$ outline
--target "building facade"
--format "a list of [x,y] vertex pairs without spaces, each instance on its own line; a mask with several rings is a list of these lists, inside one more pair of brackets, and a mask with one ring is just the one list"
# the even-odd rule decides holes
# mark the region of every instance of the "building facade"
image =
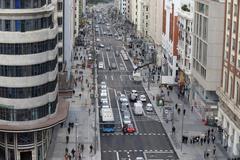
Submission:
[[0,160],[42,160],[46,158],[47,152],[52,136],[54,126],[64,121],[67,115],[67,107],[64,102],[59,103],[58,96],[58,35],[59,31],[58,29],[57,0],[48,1],[36,0],[23,1],[17,0],[2,0],[0,4],[0,81]]
[[222,64],[221,66],[222,58],[222,53],[224,25],[224,2],[217,0],[218,1],[200,0],[196,0],[195,3],[193,35],[193,61],[192,74],[193,78],[192,85],[192,91],[193,95],[191,103],[198,108],[203,120],[205,120],[207,124],[210,120],[215,118],[217,113],[217,107],[218,97],[216,94],[216,90],[219,85],[220,87],[221,72]]
[[179,29],[178,46],[178,53],[179,53],[178,57],[179,77],[179,86],[185,90],[185,97],[190,98],[191,77],[192,67],[192,50],[193,44],[192,46],[193,35],[192,33],[193,29],[193,25],[194,5],[194,1],[192,0],[182,0],[180,6],[178,13],[178,25]]
[[240,86],[239,88],[240,80],[240,54],[239,56],[240,50],[240,41],[239,37],[240,31],[240,23],[239,19],[240,3],[238,0],[225,0],[225,18],[224,33],[223,54],[222,69],[221,86],[218,88],[217,93],[220,100],[218,106],[219,107],[218,114],[218,124],[222,131],[220,135],[222,144],[227,150],[232,157],[240,158],[240,107],[239,109],[240,103]]
[[120,0],[120,14],[124,16],[126,15],[127,5],[127,0]]
[[58,28],[58,63],[59,71],[62,71],[63,67],[64,53],[63,54],[64,48],[63,48],[64,46],[64,34],[63,30],[64,30],[63,28],[64,24],[63,26],[64,20],[63,16],[64,8],[64,0],[58,0],[57,5],[57,12],[58,12],[57,14],[58,18],[57,16]]
[[175,84],[177,81],[178,72],[177,60],[178,52],[177,48],[178,42],[178,36],[179,32],[178,23],[178,10],[180,6],[180,1],[178,0],[173,0],[171,1],[167,0],[163,0],[163,11],[162,16],[163,14],[162,33],[162,46],[163,58],[162,62],[164,65],[162,80],[163,83]]

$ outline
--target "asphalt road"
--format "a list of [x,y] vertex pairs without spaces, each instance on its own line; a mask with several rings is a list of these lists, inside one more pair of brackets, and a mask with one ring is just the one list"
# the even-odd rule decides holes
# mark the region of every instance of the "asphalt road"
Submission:
[[[145,157],[145,159],[170,159],[178,159],[176,154],[155,112],[151,113],[147,113],[144,109],[144,116],[135,116],[132,109],[133,107],[133,103],[131,103],[129,108],[131,115],[131,119],[134,125],[137,130],[134,134],[128,134],[124,135],[121,131],[122,124],[121,117],[121,112],[119,111],[118,96],[121,93],[126,93],[129,97],[130,91],[134,89],[138,91],[139,94],[143,94],[147,96],[145,91],[142,85],[134,83],[132,79],[132,73],[133,69],[132,65],[130,61],[124,61],[121,55],[116,57],[116,52],[120,53],[123,48],[123,42],[118,40],[114,37],[116,30],[111,26],[107,26],[104,24],[99,24],[100,32],[96,34],[100,41],[96,44],[100,43],[105,45],[105,48],[101,48],[98,52],[97,61],[100,62],[100,61],[104,63],[104,69],[98,69],[98,85],[103,81],[107,83],[110,102],[111,107],[113,108],[114,116],[115,121],[117,130],[115,133],[101,133],[101,138],[100,136],[101,144],[102,160],[135,160],[136,157]],[[109,71],[109,65],[113,62],[117,64],[117,69]],[[107,36],[102,34],[105,32],[112,32],[113,36]],[[150,102],[149,97],[147,97],[147,102],[145,102],[143,106]],[[110,51],[106,51],[106,47],[110,47],[112,49]]]

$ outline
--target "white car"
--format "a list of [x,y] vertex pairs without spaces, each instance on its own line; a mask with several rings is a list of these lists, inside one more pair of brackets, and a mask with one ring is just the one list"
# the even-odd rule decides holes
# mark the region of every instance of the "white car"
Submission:
[[146,102],[146,96],[144,95],[140,95],[139,100],[143,102]]
[[100,97],[107,97],[107,92],[101,92],[100,95]]
[[100,103],[103,105],[107,105],[108,103],[108,99],[109,98],[105,97],[100,99]]
[[100,39],[98,38],[95,40],[98,42],[100,42]]
[[107,82],[103,81],[102,80],[101,85],[106,85],[106,83]]
[[104,69],[104,63],[103,62],[99,62],[98,67],[100,69]]
[[99,47],[104,48],[104,45],[102,44],[100,44]]
[[125,94],[120,94],[119,100],[121,101],[119,102],[123,102],[123,100],[127,98]]
[[146,106],[146,111],[149,112],[153,112],[153,107],[151,103],[148,103]]

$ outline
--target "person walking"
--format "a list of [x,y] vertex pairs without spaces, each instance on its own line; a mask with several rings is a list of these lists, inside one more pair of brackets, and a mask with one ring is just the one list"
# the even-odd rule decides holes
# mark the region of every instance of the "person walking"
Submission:
[[213,155],[217,154],[216,153],[216,146],[214,144],[213,151]]
[[186,111],[187,110],[183,109],[183,115],[185,116]]
[[71,151],[73,159],[75,156],[75,152],[74,147]]
[[215,143],[215,139],[216,139],[214,135],[212,137],[212,143],[214,144]]
[[91,111],[90,107],[88,111],[89,115],[90,117]]
[[70,134],[70,130],[71,132],[70,127],[68,127],[67,132],[68,130],[68,134]]
[[177,111],[179,116],[181,109],[179,107]]
[[172,134],[175,134],[175,126],[173,126],[172,129]]
[[89,148],[90,148],[90,153],[92,153],[93,148],[92,143]]
[[68,145],[69,140],[69,136],[67,134],[66,138],[66,142]]

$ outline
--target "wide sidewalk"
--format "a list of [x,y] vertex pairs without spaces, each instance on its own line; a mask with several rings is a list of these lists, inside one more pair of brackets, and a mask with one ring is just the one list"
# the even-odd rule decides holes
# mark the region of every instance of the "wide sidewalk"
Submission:
[[[83,81],[77,80],[77,84],[74,89],[75,92],[71,99],[66,99],[70,102],[69,113],[68,118],[62,127],[57,127],[55,131],[51,147],[50,148],[50,153],[48,157],[49,160],[59,160],[64,159],[65,152],[65,148],[68,148],[68,152],[71,154],[72,148],[76,151],[75,155],[81,153],[81,160],[100,160],[101,156],[99,140],[99,133],[97,129],[95,134],[95,124],[98,125],[98,123],[95,123],[95,110],[92,105],[90,95],[93,91],[91,88],[93,81],[92,69],[89,68],[83,69],[79,66],[72,70],[73,75],[76,80],[81,76],[83,77]],[[87,60],[86,52],[82,49],[75,52],[77,53],[78,60],[74,60],[73,65],[74,66],[81,63],[80,56],[82,56],[82,61],[84,58]],[[71,128],[70,134],[68,134],[68,129],[69,123],[74,123],[74,127]],[[84,152],[78,151],[78,145],[84,145]],[[94,146],[93,147],[93,151],[94,152],[90,153],[90,145]],[[69,136],[69,141],[70,142],[66,143],[66,136]],[[94,153],[95,148],[95,139],[96,141],[96,153]],[[74,159],[79,160],[78,156],[77,158],[71,158]],[[89,84],[85,83],[87,78],[88,83]]]

